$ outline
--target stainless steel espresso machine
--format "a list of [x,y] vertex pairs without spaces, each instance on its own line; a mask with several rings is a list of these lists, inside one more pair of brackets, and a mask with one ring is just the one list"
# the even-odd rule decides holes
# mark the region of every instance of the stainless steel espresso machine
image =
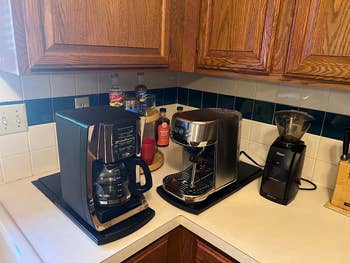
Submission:
[[183,146],[183,170],[177,173],[166,176],[163,180],[163,189],[169,194],[186,203],[193,203],[200,202],[208,198],[212,194],[234,183],[237,179],[238,174],[240,135],[240,125],[242,117],[240,112],[216,108],[203,109],[177,113],[173,115],[171,129],[171,136],[173,141],[177,144]]

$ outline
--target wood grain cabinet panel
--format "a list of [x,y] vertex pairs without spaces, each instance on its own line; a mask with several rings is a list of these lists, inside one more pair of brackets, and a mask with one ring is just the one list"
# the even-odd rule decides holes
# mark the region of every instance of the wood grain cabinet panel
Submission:
[[200,238],[182,226],[179,226],[167,234],[148,246],[122,262],[128,263],[135,262],[151,262],[186,263],[218,263],[239,262],[234,259]]
[[174,0],[150,0],[144,1],[132,0],[0,0],[1,5],[0,12],[3,16],[3,24],[10,25],[8,35],[0,34],[0,50],[9,50],[8,56],[4,51],[0,51],[0,69],[15,73],[32,72],[38,70],[50,71],[50,69],[87,69],[151,67],[161,68],[169,66],[169,61],[176,57],[177,43],[170,51],[170,19],[178,23],[181,3]]
[[200,22],[198,56],[197,64],[198,68],[209,69],[217,69],[241,72],[248,72],[264,74],[269,72],[270,68],[272,54],[271,50],[273,45],[280,2],[279,0],[201,0]]
[[230,257],[226,255],[217,249],[214,248],[214,247],[207,244],[201,240],[197,239],[196,253],[196,257],[195,262],[198,263],[237,263],[239,262]]
[[141,251],[137,253],[123,262],[124,263],[143,263],[150,262],[148,263],[157,262],[168,262],[168,235],[166,235],[145,248]]
[[168,61],[169,23],[169,0],[149,0],[145,1],[131,0],[26,0],[24,5],[29,57],[31,68],[66,67],[117,67],[137,65],[150,66],[167,66]]
[[307,1],[301,0],[297,0],[292,30],[286,70],[286,75],[297,77],[315,79],[330,80],[344,82],[350,82],[350,0],[311,0]]

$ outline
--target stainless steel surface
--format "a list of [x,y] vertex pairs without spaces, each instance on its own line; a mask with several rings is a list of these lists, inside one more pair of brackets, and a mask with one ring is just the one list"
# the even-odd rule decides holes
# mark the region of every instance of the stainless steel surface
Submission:
[[[215,178],[214,171],[209,171],[201,176],[193,176],[193,172],[196,170],[191,167],[179,173],[173,174],[166,176],[163,180],[163,188],[166,192],[179,199],[186,202],[199,202],[205,200],[211,193],[215,192],[214,184]],[[194,187],[191,186],[191,179],[197,178],[193,182]]]
[[92,219],[97,231],[102,231],[130,217],[148,208],[148,204],[144,198],[143,196],[142,199],[143,197],[141,205],[137,206],[136,208],[132,209],[125,213],[106,222],[102,224],[99,221],[96,215],[97,214],[92,214]]
[[299,141],[305,133],[311,127],[311,121],[315,119],[310,115],[304,112],[293,110],[287,110],[283,111],[277,111],[275,114],[275,119],[279,134],[280,138],[285,142],[293,143]]
[[181,145],[188,146],[199,147],[203,147],[211,144],[215,142],[216,138],[216,123],[217,115],[214,111],[207,109],[200,110],[196,110],[184,112],[179,112],[174,114],[172,118],[171,127],[171,137],[173,141]]
[[115,158],[113,148],[113,124],[102,124],[104,125],[99,125],[98,139],[97,146],[98,147],[97,151],[97,155],[96,159],[101,160],[105,163],[111,163],[115,162]]
[[[242,117],[240,112],[230,110],[214,108],[204,109],[177,113],[173,115],[171,133],[173,142],[183,146],[183,170],[178,173],[170,175],[164,178],[163,183],[164,190],[182,200],[188,202],[197,202],[202,201],[214,192],[236,181],[238,172],[241,121]],[[206,172],[201,171],[203,167],[202,159],[207,162],[205,166]],[[202,181],[207,183],[203,186]]]

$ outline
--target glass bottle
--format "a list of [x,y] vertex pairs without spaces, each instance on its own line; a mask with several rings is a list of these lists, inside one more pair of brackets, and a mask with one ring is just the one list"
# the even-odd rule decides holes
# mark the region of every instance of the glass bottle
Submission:
[[170,125],[170,121],[166,116],[166,108],[160,108],[160,116],[157,120],[155,124],[155,137],[156,143],[158,147],[165,147],[169,145],[169,139]]
[[147,88],[144,84],[144,74],[142,73],[138,73],[137,75],[138,81],[138,85],[136,85],[135,90],[135,94],[136,98],[139,103],[139,110],[141,114],[144,114],[147,107],[146,99],[147,97]]
[[124,99],[123,92],[119,84],[119,75],[117,74],[113,74],[115,75],[111,75],[112,81],[112,86],[109,93],[109,105],[113,107],[123,107],[124,103]]

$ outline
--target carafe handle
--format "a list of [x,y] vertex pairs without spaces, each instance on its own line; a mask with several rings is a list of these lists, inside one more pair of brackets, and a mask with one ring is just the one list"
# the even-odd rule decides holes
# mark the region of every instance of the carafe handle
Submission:
[[140,183],[136,183],[136,173],[134,172],[133,171],[131,181],[132,189],[132,190],[136,190],[134,191],[141,193],[148,191],[152,186],[152,180],[151,173],[148,166],[146,162],[139,157],[135,157],[133,158],[128,160],[128,165],[129,165],[134,168],[129,170],[135,170],[136,165],[140,165],[143,170],[145,178],[145,184],[141,186]]

